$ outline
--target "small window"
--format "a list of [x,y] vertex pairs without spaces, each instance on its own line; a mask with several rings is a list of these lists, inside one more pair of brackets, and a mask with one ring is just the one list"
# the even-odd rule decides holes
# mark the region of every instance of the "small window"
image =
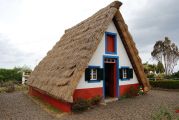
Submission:
[[119,69],[120,79],[123,80],[128,80],[133,78],[133,69],[128,67],[121,67],[123,68]]
[[105,58],[104,61],[106,63],[116,63],[116,59],[110,58]]
[[90,80],[97,80],[97,69],[91,69],[90,78]]
[[114,43],[115,45],[114,40],[114,36],[108,35],[107,36],[107,52],[115,52]]
[[127,77],[127,69],[122,69],[122,74],[124,79],[128,78]]
[[102,80],[103,80],[103,68],[101,68],[98,66],[87,66],[89,67],[85,69],[85,81],[90,82],[88,83],[98,82]]
[[106,54],[116,54],[117,50],[117,46],[116,41],[117,43],[116,38],[116,33],[114,33],[106,32],[105,35],[105,39],[106,43],[105,41],[106,46],[105,44],[105,50]]

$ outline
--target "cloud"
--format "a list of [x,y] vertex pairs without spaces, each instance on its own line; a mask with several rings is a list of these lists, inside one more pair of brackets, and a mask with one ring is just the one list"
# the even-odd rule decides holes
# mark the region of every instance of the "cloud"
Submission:
[[[156,1],[149,1],[144,5],[142,10],[136,12],[136,14],[128,20],[130,26],[129,26],[138,45],[140,47],[150,44],[156,44],[154,43],[158,40],[164,39],[165,36],[167,36],[174,42],[179,45],[179,41],[177,40],[179,37],[179,26],[178,22],[179,18],[179,9],[177,5],[179,4],[179,1],[177,0],[168,0],[162,1],[164,0],[160,0]],[[132,21],[132,25],[131,23]]]
[[[26,1],[12,0],[10,1],[0,1],[0,21],[0,67],[10,67],[27,64],[33,67],[46,55],[47,51],[51,49],[54,44],[58,41],[66,29],[73,26],[93,14],[101,8],[110,3],[112,0],[98,0],[84,1],[80,0],[72,1],[69,5],[69,1],[49,0],[43,1],[45,0],[34,0]],[[153,46],[157,40],[160,40],[167,36],[174,42],[179,46],[179,26],[178,22],[179,18],[179,10],[178,6],[179,2],[178,0],[159,0],[155,1],[147,0],[137,0],[137,2],[132,0],[121,0],[123,4],[120,9],[121,12],[135,41],[141,57],[143,62],[145,62],[151,59],[150,53],[152,50]]]
[[[123,9],[122,13],[128,25],[130,31],[136,43],[136,45],[139,51],[140,57],[141,57],[143,62],[147,61],[153,63],[156,61],[152,60],[151,54],[150,54],[156,41],[159,40],[164,40],[165,36],[169,37],[172,42],[174,42],[179,48],[179,26],[178,22],[179,18],[179,6],[178,8],[179,1],[177,0],[164,0],[166,1],[161,0],[153,1],[149,0],[140,1],[140,2],[137,7],[136,3],[128,4],[130,3],[126,2],[127,5],[125,6],[130,5],[129,6]],[[179,65],[175,67],[175,71],[179,70]]]
[[[11,45],[10,40],[1,34],[0,35],[0,68],[11,68],[15,66],[22,66],[26,64],[26,65],[32,65],[31,59],[32,60],[34,58],[34,54],[30,53],[27,53],[22,51],[17,48],[12,44]],[[29,66],[31,67],[33,66]]]

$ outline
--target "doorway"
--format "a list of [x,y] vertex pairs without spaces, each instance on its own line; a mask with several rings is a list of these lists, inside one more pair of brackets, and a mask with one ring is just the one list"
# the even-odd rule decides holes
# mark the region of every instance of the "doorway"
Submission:
[[104,85],[104,89],[105,93],[104,91],[105,98],[112,97],[117,97],[118,95],[118,91],[117,93],[118,89],[118,85],[119,87],[117,80],[117,59],[115,58],[104,58],[104,75],[105,73],[104,77],[105,75]]

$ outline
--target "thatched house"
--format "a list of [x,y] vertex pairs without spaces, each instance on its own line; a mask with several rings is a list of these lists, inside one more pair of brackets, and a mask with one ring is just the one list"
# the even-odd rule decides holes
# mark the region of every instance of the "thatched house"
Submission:
[[78,98],[90,99],[98,95],[102,96],[104,99],[107,97],[119,98],[126,93],[131,86],[136,87],[140,85],[144,87],[144,91],[149,91],[150,86],[148,81],[144,73],[144,70],[140,59],[134,42],[130,34],[122,16],[119,9],[122,3],[118,1],[115,1],[110,4],[82,22],[67,30],[60,40],[56,44],[53,49],[48,52],[46,57],[37,65],[35,69],[32,73],[28,82],[29,88],[29,94],[31,95],[40,97],[54,106],[67,112],[71,111],[71,103]]

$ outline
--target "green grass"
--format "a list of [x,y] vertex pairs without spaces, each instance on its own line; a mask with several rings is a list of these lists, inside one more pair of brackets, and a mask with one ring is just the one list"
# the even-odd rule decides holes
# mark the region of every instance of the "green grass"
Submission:
[[56,113],[58,113],[63,112],[58,109],[49,104],[45,103],[47,104],[44,103],[47,108],[48,109],[53,112]]
[[44,109],[49,112],[54,113],[59,113],[63,112],[61,111],[60,110],[45,102],[38,97],[32,97],[35,101],[37,104],[38,104]]

